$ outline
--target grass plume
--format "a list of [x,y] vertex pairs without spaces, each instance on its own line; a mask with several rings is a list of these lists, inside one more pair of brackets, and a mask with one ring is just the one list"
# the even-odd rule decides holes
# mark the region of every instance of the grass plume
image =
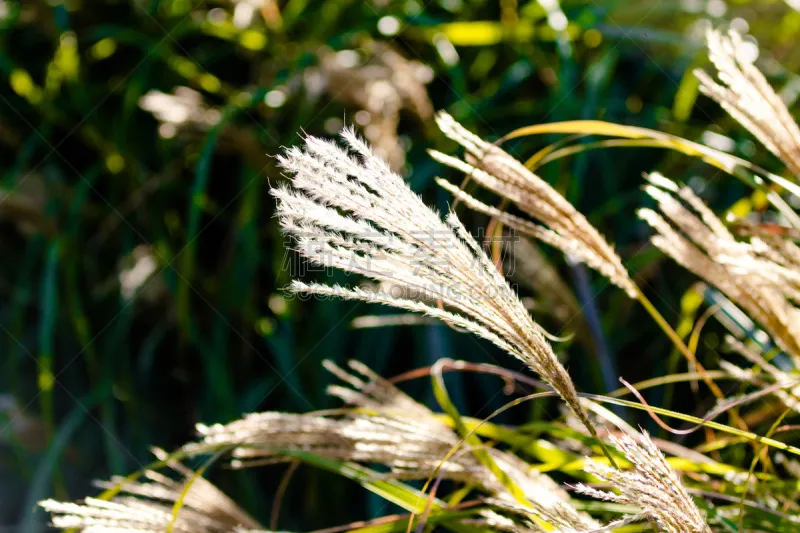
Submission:
[[304,149],[292,148],[279,157],[280,165],[289,175],[291,186],[280,186],[271,191],[278,201],[278,216],[284,232],[295,240],[295,250],[317,265],[337,268],[412,291],[416,298],[396,297],[383,291],[293,281],[292,291],[381,303],[429,315],[486,339],[521,360],[555,388],[588,429],[596,435],[592,424],[581,405],[570,377],[553,352],[543,329],[534,321],[502,275],[453,212],[444,221],[415,194],[402,179],[351,130],[344,129],[342,138],[348,150],[314,137],[306,137]]

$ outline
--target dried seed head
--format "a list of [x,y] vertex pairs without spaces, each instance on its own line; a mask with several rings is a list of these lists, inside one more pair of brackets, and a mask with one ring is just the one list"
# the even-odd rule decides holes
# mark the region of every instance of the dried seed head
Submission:
[[754,56],[751,45],[743,40],[742,36],[732,30],[725,34],[715,29],[708,29],[707,34],[707,42],[710,58],[718,71],[719,83],[715,82],[712,77],[702,70],[696,70],[695,74],[700,81],[700,90],[715,100],[736,120],[749,131],[767,148],[783,161],[786,166],[796,175],[800,177],[800,129],[792,118],[785,104],[772,88],[763,75],[754,65]]
[[798,289],[796,270],[796,246],[786,242],[771,242],[754,236],[749,242],[737,241],[727,228],[688,187],[676,185],[660,175],[650,175],[650,185],[644,189],[657,203],[660,214],[650,209],[640,209],[639,214],[658,234],[651,239],[653,244],[680,264],[716,287],[758,321],[785,351],[800,360],[800,312],[793,302],[797,301]]
[[[325,457],[368,464],[382,464],[390,468],[388,476],[398,479],[425,479],[438,473],[442,478],[477,486],[498,505],[526,516],[532,513],[540,519],[554,526],[575,531],[597,527],[597,523],[574,507],[568,494],[551,479],[514,455],[494,448],[487,449],[493,460],[520,489],[531,506],[523,507],[489,469],[479,461],[459,435],[441,421],[434,413],[358,362],[349,361],[349,372],[327,361],[325,367],[350,386],[335,385],[328,388],[329,393],[360,409],[337,415],[297,414],[271,412],[247,415],[242,419],[224,425],[200,426],[201,440],[183,447],[183,451],[191,455],[200,454],[227,447],[233,447],[234,466],[245,467],[286,460],[286,451],[302,451]],[[459,444],[464,444],[444,462],[444,458]]]
[[611,437],[611,442],[633,465],[633,469],[621,471],[593,461],[588,460],[585,470],[618,491],[614,492],[601,490],[581,484],[576,487],[578,492],[600,499],[639,507],[642,511],[642,516],[656,521],[666,533],[710,533],[711,531],[702,514],[686,490],[677,474],[669,465],[663,455],[646,433],[634,434],[623,433],[621,437]]
[[[52,526],[61,529],[78,529],[85,533],[163,533],[172,522],[174,533],[203,533],[264,532],[263,527],[212,484],[179,463],[169,463],[180,475],[181,479],[177,481],[159,472],[149,471],[144,472],[147,482],[135,482],[119,476],[97,484],[103,488],[119,487],[120,494],[109,501],[89,497],[81,503],[62,502],[47,500],[39,504],[52,515]],[[182,505],[176,517],[173,521],[173,505],[182,497]],[[162,451],[155,450],[160,459],[166,456]],[[192,482],[189,490],[183,494],[187,482]]]
[[437,180],[439,184],[472,209],[489,215],[520,232],[540,240],[561,250],[566,254],[596,270],[632,297],[636,298],[636,288],[613,248],[581,214],[569,202],[547,183],[499,147],[484,141],[464,128],[449,115],[442,112],[437,115],[437,123],[444,134],[467,149],[467,162],[436,151],[430,151],[432,157],[438,161],[461,171],[483,187],[509,200],[530,217],[546,225],[540,225],[483,203],[447,181]]
[[556,358],[542,328],[534,322],[507,282],[453,213],[448,215],[445,222],[418,197],[396,173],[350,130],[344,130],[342,137],[355,157],[335,144],[312,137],[305,139],[305,149],[291,148],[279,158],[281,166],[290,174],[292,187],[278,187],[271,191],[278,200],[278,216],[285,233],[294,238],[298,252],[314,263],[363,275],[384,284],[402,288],[410,296],[387,294],[383,291],[293,282],[292,289],[298,292],[382,303],[429,315],[485,338],[523,361],[552,385],[587,426],[591,424],[581,406],[569,375]]

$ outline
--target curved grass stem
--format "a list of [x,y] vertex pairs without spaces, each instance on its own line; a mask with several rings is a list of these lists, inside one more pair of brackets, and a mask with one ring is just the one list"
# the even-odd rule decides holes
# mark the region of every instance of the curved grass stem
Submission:
[[[634,284],[638,300],[682,355],[694,366],[713,395],[718,399],[724,399],[725,395],[719,387],[707,373],[704,367],[700,364],[695,355],[687,346],[681,338],[663,316],[644,294],[640,287]],[[747,430],[747,426],[743,419],[735,411],[731,411],[731,417],[741,429]]]
[[[668,337],[673,344],[686,359],[696,368],[699,373],[704,373],[705,369],[699,362],[694,354],[686,345],[677,333],[637,285],[636,287],[637,299],[656,323]],[[725,397],[721,390],[711,378],[704,375],[702,378],[713,394],[718,398]]]

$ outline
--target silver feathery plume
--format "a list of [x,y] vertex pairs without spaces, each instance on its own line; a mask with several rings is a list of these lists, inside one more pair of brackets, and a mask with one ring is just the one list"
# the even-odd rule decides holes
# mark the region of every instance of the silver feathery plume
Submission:
[[719,83],[715,82],[711,76],[701,69],[695,70],[695,74],[700,82],[700,90],[715,100],[736,120],[749,131],[768,149],[781,159],[796,176],[800,176],[800,129],[791,116],[785,104],[755,65],[751,46],[747,45],[740,34],[732,30],[726,33],[710,27],[706,34],[709,57],[718,71]]
[[594,269],[633,298],[637,298],[637,290],[613,248],[597,230],[569,202],[547,183],[502,149],[483,140],[466,129],[448,114],[440,111],[435,120],[444,134],[464,147],[466,151],[466,161],[435,151],[430,151],[433,158],[442,163],[461,171],[483,187],[511,201],[522,211],[533,219],[546,225],[541,225],[486,204],[447,181],[439,179],[438,183],[470,208],[493,217],[507,226],[559,249],[566,254]]
[[642,513],[633,517],[653,520],[667,533],[712,533],[703,515],[687,492],[678,475],[670,466],[663,455],[646,433],[624,433],[620,437],[612,436],[610,441],[634,465],[632,470],[618,470],[589,459],[585,470],[607,484],[618,492],[602,490],[582,484],[576,486],[577,492],[599,499],[639,507]]
[[[179,474],[180,480],[173,479],[162,473],[150,470],[144,472],[145,482],[134,481],[121,477],[114,477],[110,481],[97,483],[102,489],[118,488],[119,494],[109,501],[96,498],[87,498],[81,503],[61,502],[53,500],[45,500],[39,504],[52,515],[52,525],[57,528],[68,530],[76,529],[84,533],[164,533],[172,523],[173,533],[265,533],[264,529],[252,518],[214,485],[179,463],[171,462],[169,466]],[[182,505],[177,515],[173,517],[173,506],[182,498]],[[166,455],[162,450],[155,450],[156,455],[163,459]],[[192,483],[186,492],[186,483]]]
[[428,315],[483,337],[521,360],[552,385],[592,433],[594,429],[581,405],[570,377],[553,352],[543,329],[534,322],[508,283],[454,214],[450,213],[444,222],[411,191],[407,184],[350,129],[344,129],[342,137],[349,151],[329,142],[313,137],[306,137],[304,149],[291,148],[279,157],[280,166],[290,175],[291,187],[281,186],[271,189],[278,202],[278,216],[284,232],[295,239],[297,251],[313,263],[362,275],[415,296],[396,296],[382,291],[294,281],[291,287],[295,292],[381,303]]
[[790,269],[796,249],[792,243],[771,243],[753,236],[749,242],[739,241],[689,187],[677,184],[654,172],[647,179],[651,182],[644,190],[657,201],[659,213],[649,209],[640,209],[639,214],[658,234],[650,239],[654,245],[683,266],[716,287],[757,321],[775,340],[782,349],[800,361],[800,311],[793,302],[797,300],[797,285],[790,278],[793,274]]

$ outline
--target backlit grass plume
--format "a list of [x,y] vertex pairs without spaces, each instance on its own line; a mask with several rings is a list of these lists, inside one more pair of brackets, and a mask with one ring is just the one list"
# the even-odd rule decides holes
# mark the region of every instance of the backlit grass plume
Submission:
[[[163,473],[150,470],[143,472],[146,480],[141,482],[119,477],[97,484],[104,489],[119,488],[119,494],[109,501],[99,498],[87,498],[81,503],[63,502],[48,500],[39,504],[52,515],[52,525],[56,528],[87,533],[162,533],[170,530],[174,533],[252,533],[265,531],[260,524],[223,493],[214,485],[180,463],[170,461],[170,466],[181,477],[176,481]],[[181,501],[180,514],[174,515],[173,510],[177,501]],[[156,449],[156,454],[163,460],[165,453]]]
[[[201,439],[184,447],[184,452],[192,456],[232,446],[235,467],[249,467],[288,460],[287,452],[310,453],[331,459],[388,466],[387,477],[404,480],[422,480],[437,476],[480,489],[499,507],[524,516],[531,513],[544,522],[569,532],[598,527],[598,523],[586,514],[577,510],[567,492],[552,479],[512,453],[488,447],[487,451],[506,476],[521,490],[529,506],[522,506],[493,472],[478,460],[468,445],[431,410],[417,402],[361,363],[350,361],[351,373],[327,361],[325,367],[350,386],[333,385],[328,388],[329,394],[340,398],[355,409],[330,415],[314,413],[300,414],[273,412],[251,414],[229,424],[199,427]],[[460,450],[448,455],[461,444]]]
[[436,151],[431,151],[432,157],[438,161],[461,171],[483,187],[511,201],[522,211],[533,219],[546,225],[540,225],[484,203],[444,180],[437,180],[439,184],[472,209],[489,215],[520,232],[535,238],[555,247],[599,272],[633,298],[637,297],[636,288],[613,248],[597,230],[569,202],[547,183],[502,149],[481,139],[467,130],[446,113],[439,113],[436,120],[442,132],[465,148],[467,162]]
[[495,266],[452,212],[443,220],[417,196],[400,177],[351,130],[345,129],[341,134],[347,149],[314,137],[306,137],[304,149],[292,148],[279,157],[280,165],[290,176],[291,187],[281,186],[271,190],[278,201],[278,215],[283,231],[294,239],[296,251],[313,263],[362,275],[385,284],[397,287],[414,296],[398,297],[383,291],[294,281],[291,289],[297,292],[382,303],[432,316],[487,339],[524,362],[554,387],[592,433],[594,429],[581,405],[570,377],[553,352],[541,327],[533,321],[521,302]]
[[641,509],[641,513],[635,518],[654,520],[665,533],[712,533],[704,517],[689,495],[677,474],[669,465],[661,452],[646,433],[634,434],[623,433],[620,437],[610,437],[611,442],[633,465],[632,470],[618,470],[589,459],[585,470],[610,486],[614,491],[602,490],[582,484],[577,486],[578,492],[600,499],[622,504],[635,506]]
[[649,209],[640,209],[639,214],[658,234],[651,239],[653,244],[680,264],[716,287],[742,308],[770,334],[782,349],[796,358],[800,358],[800,311],[793,302],[796,287],[785,276],[796,277],[796,271],[791,271],[791,258],[796,247],[790,243],[769,243],[753,237],[750,243],[738,241],[709,208],[687,186],[680,186],[658,174],[651,174],[649,178],[651,184],[644,189],[657,202],[659,213]]
[[755,55],[752,47],[745,43],[741,35],[732,30],[726,33],[716,29],[709,29],[707,33],[707,41],[710,58],[717,70],[720,83],[715,82],[711,76],[702,70],[696,70],[695,74],[700,81],[700,90],[715,100],[735,119],[748,130],[767,148],[783,161],[796,176],[800,176],[800,129],[793,119],[781,97],[775,92],[763,75],[754,64]]
[[[452,447],[461,441],[460,437],[440,420],[434,412],[401,391],[394,385],[361,363],[350,360],[350,373],[326,361],[326,368],[351,386],[347,387],[335,385],[328,387],[328,393],[338,397],[356,408],[365,408],[376,411],[379,415],[412,424],[421,430],[419,434],[427,434],[429,439],[447,443]],[[512,453],[489,447],[488,451],[499,467],[521,490],[538,518],[564,531],[576,531],[596,528],[600,525],[587,514],[576,509],[568,493],[551,478]],[[478,486],[490,494],[498,505],[526,515],[532,511],[528,507],[522,508],[496,476],[471,453],[470,446],[464,443],[464,447],[443,465],[442,472],[444,477]],[[401,472],[408,478],[425,477],[434,473],[449,450],[429,450],[429,456],[423,461],[416,465],[416,471],[411,470],[412,462],[398,461],[393,465],[396,472]],[[402,446],[398,446],[396,453],[401,451]]]
[[[470,208],[483,213],[514,229],[559,249],[573,260],[581,261],[601,274],[632,298],[638,300],[688,361],[697,366],[696,358],[680,337],[632,280],[613,247],[570,203],[546,182],[498,146],[484,141],[466,129],[447,114],[441,112],[437,117],[438,126],[448,136],[466,149],[465,161],[434,151],[430,153],[435,159],[464,173],[483,187],[511,202],[530,218],[516,216],[503,209],[487,205],[458,187],[440,178],[437,182]],[[718,396],[723,395],[710,380],[704,379]]]

